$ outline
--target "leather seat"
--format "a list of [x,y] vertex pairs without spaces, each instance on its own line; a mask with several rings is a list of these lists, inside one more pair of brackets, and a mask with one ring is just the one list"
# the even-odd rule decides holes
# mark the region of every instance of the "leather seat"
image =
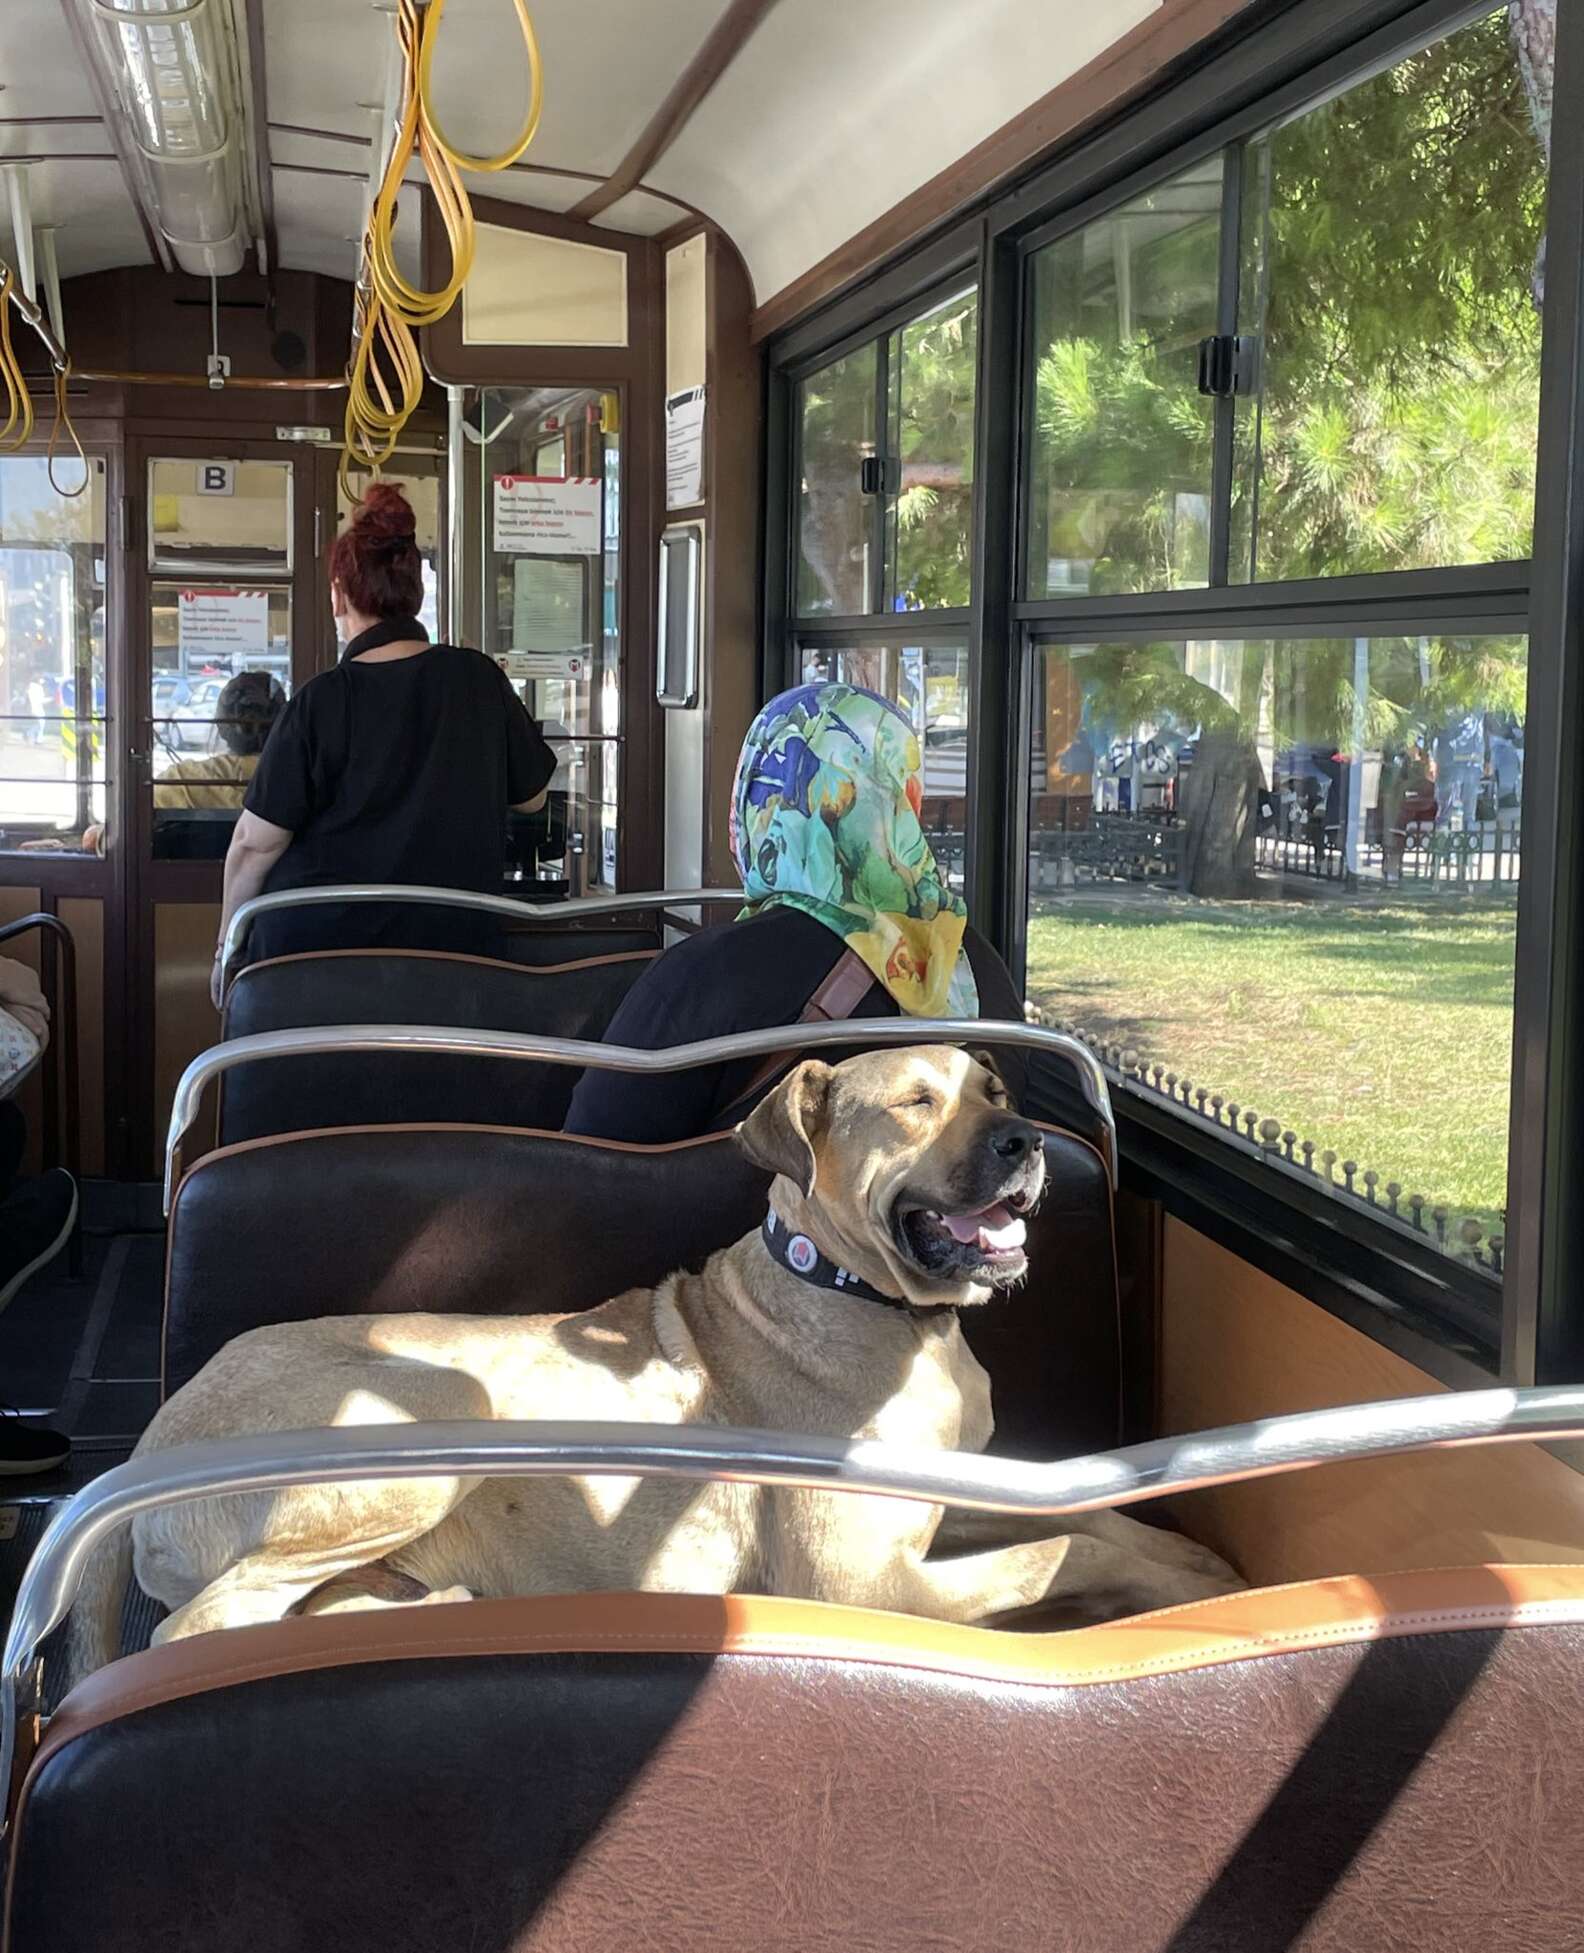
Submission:
[[[292,955],[250,965],[239,973],[228,992],[223,1029],[225,1039],[299,1027],[356,1023],[441,1025],[599,1041],[626,993],[651,962],[653,951],[629,951],[537,966],[432,951],[348,950]],[[469,1120],[484,1110],[505,1124],[559,1127],[579,1075],[573,1068],[470,1057],[360,1053],[284,1060],[240,1067],[224,1076],[220,1096],[220,1138],[225,1142],[314,1127],[408,1120]]]
[[[639,1147],[548,1132],[414,1125],[298,1133],[221,1149],[196,1163],[177,1190],[168,1230],[163,1376],[166,1393],[178,1388],[232,1337],[269,1322],[424,1309],[439,1313],[514,1314],[580,1310],[704,1260],[761,1223],[769,1177],[746,1160],[730,1134],[658,1147]],[[1030,1226],[1031,1279],[1021,1291],[963,1316],[967,1340],[992,1377],[999,1453],[1038,1459],[1117,1443],[1120,1387],[1117,1278],[1110,1190],[1102,1158],[1087,1141],[1046,1129],[1047,1193]]]
[[627,1595],[491,1601],[292,1621],[198,1638],[111,1664],[76,1690],[47,1728],[16,1803],[5,1946],[13,1953],[284,1953],[329,1946],[341,1953],[556,1953],[627,1946],[690,1953],[999,1953],[1038,1945],[1102,1953],[1355,1953],[1573,1953],[1584,1908],[1584,1851],[1571,1820],[1584,1792],[1584,1568],[1506,1567],[1309,1582],[1055,1636],[1018,1635],[785,1600]]

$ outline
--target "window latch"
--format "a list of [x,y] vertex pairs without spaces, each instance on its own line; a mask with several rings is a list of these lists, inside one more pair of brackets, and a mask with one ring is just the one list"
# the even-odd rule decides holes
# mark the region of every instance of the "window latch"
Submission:
[[860,465],[860,492],[866,496],[900,493],[901,484],[900,460],[893,456],[870,455],[862,458]]
[[1254,393],[1258,385],[1259,343],[1257,335],[1212,335],[1201,340],[1198,349],[1198,391],[1203,395],[1219,398]]

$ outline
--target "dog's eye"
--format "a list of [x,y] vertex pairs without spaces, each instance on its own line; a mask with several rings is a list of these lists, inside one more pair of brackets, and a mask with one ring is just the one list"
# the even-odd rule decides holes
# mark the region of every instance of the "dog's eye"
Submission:
[[936,1108],[939,1102],[935,1094],[928,1090],[921,1090],[894,1104],[893,1109],[921,1109],[928,1110]]

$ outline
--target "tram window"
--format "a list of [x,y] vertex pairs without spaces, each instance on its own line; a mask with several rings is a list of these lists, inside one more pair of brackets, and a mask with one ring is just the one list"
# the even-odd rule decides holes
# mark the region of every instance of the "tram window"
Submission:
[[289,571],[292,565],[292,466],[290,462],[154,459],[149,470],[149,538],[151,567],[179,574],[194,565],[270,574]]
[[912,722],[919,740],[923,791],[920,820],[947,881],[961,894],[965,888],[970,695],[968,650],[962,643],[921,647],[867,642],[843,647],[805,644],[801,653],[801,678],[804,683],[836,682],[860,686],[895,701]]
[[[398,484],[413,509],[423,582],[423,602],[418,616],[432,639],[438,639],[438,556],[440,544],[440,487],[437,473],[404,470],[401,453],[393,458],[386,479]],[[355,507],[337,478],[337,530],[347,526]],[[352,483],[355,496],[360,499],[370,477],[361,471],[353,470]]]
[[[105,683],[105,462],[90,458],[88,488],[77,498],[52,488],[44,456],[0,456],[0,850],[43,846],[77,850],[86,831],[105,822],[108,738]],[[75,458],[61,478],[68,489],[81,478]]]
[[477,411],[484,492],[484,642],[555,747],[561,760],[545,815],[513,822],[512,873],[566,881],[573,895],[614,886],[620,755],[620,397],[612,390],[551,388],[483,388]]
[[898,329],[814,371],[799,386],[799,490],[797,608],[800,616],[856,616],[882,612],[964,608],[970,603],[974,428],[978,300],[976,288],[954,294]]
[[1255,1145],[1492,1276],[1500,1270],[1506,1183],[1516,904],[1520,871],[1526,640],[1519,636],[1337,638],[1318,640],[1048,643],[1038,655],[1028,872],[1027,993],[1048,1018],[1096,1035],[1131,1086],[1174,1102],[1178,1115]]
[[1231,568],[1234,582],[1519,560],[1531,553],[1541,325],[1538,300],[1547,173],[1505,7],[1276,128],[1247,151],[1239,330],[1259,336],[1261,390],[1239,398]]
[[1198,392],[1198,342],[1216,331],[1223,165],[1215,156],[1040,251],[1034,261],[1034,375],[1030,453],[1027,596],[1040,599],[1199,587],[1210,581],[1213,404]]
[[291,599],[286,588],[248,590],[212,584],[159,582],[152,588],[152,762],[153,852],[156,858],[217,858],[224,854],[256,762],[263,727],[254,712],[240,719],[221,712],[228,681],[242,673],[261,673],[289,696],[291,680]]

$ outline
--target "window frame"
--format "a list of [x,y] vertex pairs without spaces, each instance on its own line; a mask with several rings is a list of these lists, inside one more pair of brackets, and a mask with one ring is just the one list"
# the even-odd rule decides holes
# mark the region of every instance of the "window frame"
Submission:
[[[774,340],[768,350],[764,692],[787,682],[800,638],[894,634],[897,617],[798,619],[785,580],[796,572],[795,378],[926,308],[976,258],[979,294],[973,600],[969,613],[907,613],[910,639],[939,623],[970,644],[970,912],[1022,975],[1027,879],[1027,796],[1039,643],[1133,636],[1323,636],[1518,631],[1528,636],[1525,859],[1517,919],[1506,1252],[1499,1313],[1485,1280],[1319,1192],[1299,1188],[1167,1110],[1117,1095],[1130,1177],[1137,1188],[1447,1381],[1558,1382],[1584,1371],[1584,1204],[1573,1194],[1584,1166],[1584,870],[1584,394],[1584,118],[1552,121],[1533,556],[1529,560],[1096,598],[1028,599],[1024,594],[1034,253],[1218,151],[1225,153],[1220,311],[1236,305],[1237,215],[1245,141],[1496,10],[1487,0],[1302,0],[1250,23],[1241,18],[1208,41],[1194,66],[955,219],[950,229],[901,256]],[[1584,99],[1584,15],[1559,9],[1554,100]],[[1226,573],[1227,535],[1212,533],[1212,576]],[[1232,442],[1218,438],[1215,466],[1231,471]]]

